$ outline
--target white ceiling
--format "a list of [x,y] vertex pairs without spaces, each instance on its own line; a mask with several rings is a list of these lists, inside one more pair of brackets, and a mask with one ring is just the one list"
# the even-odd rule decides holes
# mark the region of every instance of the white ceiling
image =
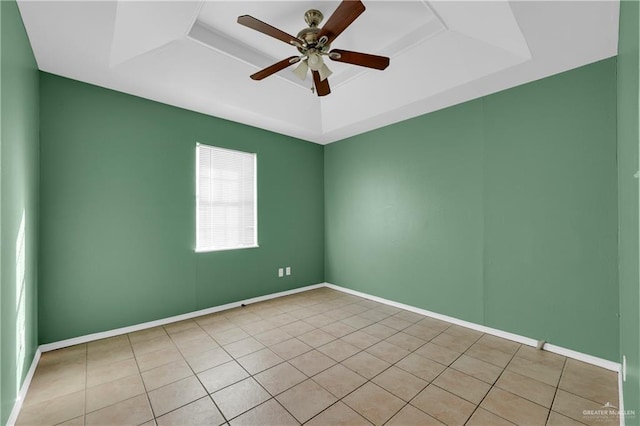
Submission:
[[334,74],[329,79],[333,93],[321,98],[310,92],[311,80],[300,81],[291,73],[295,65],[261,81],[250,80],[249,75],[279,60],[297,54],[296,48],[235,23],[238,15],[249,14],[293,35],[306,26],[302,16],[307,9],[319,8],[327,19],[340,2],[319,0],[289,1],[48,1],[17,0],[40,70],[322,144],[328,143],[616,55],[617,51],[619,1],[421,1],[385,1],[363,0],[367,10],[333,43],[331,47],[389,56],[392,64],[383,72],[327,60]]

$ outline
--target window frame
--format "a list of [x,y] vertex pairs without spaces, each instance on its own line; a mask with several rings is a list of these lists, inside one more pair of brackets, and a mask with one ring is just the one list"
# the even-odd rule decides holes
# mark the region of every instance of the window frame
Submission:
[[[244,151],[222,147],[196,142],[195,159],[196,170],[195,175],[195,244],[194,252],[199,253],[217,252],[259,248],[258,235],[258,169],[257,153]],[[200,227],[200,221],[198,209],[199,205],[199,197],[200,187],[199,183],[200,171],[200,146],[218,149],[219,150],[251,155],[253,157],[254,179],[253,185],[254,191],[253,195],[254,215],[254,244],[245,246],[234,246],[215,248],[198,246],[198,234]]]

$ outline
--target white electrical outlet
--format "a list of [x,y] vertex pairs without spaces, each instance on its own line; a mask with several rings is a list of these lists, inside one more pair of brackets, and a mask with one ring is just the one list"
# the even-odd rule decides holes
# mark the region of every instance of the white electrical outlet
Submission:
[[284,270],[283,268],[279,268],[278,271],[278,277],[283,277],[284,275]]
[[286,274],[287,276],[291,275],[291,267],[286,267]]

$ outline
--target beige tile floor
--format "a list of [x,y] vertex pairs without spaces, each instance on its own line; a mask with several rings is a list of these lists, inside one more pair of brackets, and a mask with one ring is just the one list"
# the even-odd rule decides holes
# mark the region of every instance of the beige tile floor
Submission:
[[326,288],[314,290],[151,329],[50,352],[43,354],[16,424],[20,425],[292,425],[490,425],[567,425],[617,423],[617,418],[584,417],[583,410],[597,410],[607,403],[619,405],[616,373],[551,353]]

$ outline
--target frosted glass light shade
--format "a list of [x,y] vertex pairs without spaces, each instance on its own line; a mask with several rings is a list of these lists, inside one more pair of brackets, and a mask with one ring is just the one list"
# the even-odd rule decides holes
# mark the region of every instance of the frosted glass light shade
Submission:
[[332,71],[328,68],[326,64],[323,63],[322,67],[318,70],[320,77],[321,81],[323,81],[327,78],[332,74]]
[[322,67],[324,64],[322,57],[317,53],[315,52],[312,52],[308,53],[308,58],[307,60],[309,68],[314,71],[319,71]]
[[296,76],[302,80],[305,80],[306,78],[307,73],[308,69],[309,68],[306,60],[304,60],[300,62],[300,63],[293,71],[293,72]]

